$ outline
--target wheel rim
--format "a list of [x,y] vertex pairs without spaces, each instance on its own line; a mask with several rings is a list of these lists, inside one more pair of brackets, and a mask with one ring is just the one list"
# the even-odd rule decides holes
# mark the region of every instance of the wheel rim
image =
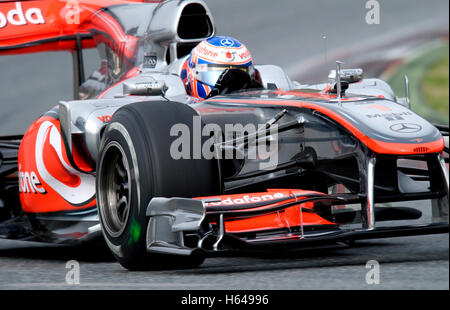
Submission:
[[103,220],[103,226],[112,237],[119,237],[124,231],[127,225],[130,210],[131,194],[130,171],[128,161],[123,149],[116,141],[111,141],[105,148],[104,154],[101,160],[98,178],[99,178],[99,189],[98,198],[100,212]]

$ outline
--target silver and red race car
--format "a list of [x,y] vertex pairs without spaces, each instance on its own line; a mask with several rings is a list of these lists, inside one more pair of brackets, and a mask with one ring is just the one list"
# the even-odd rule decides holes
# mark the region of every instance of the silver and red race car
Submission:
[[[62,101],[31,124],[25,135],[0,137],[0,236],[4,238],[74,244],[104,240],[118,261],[127,269],[134,270],[170,265],[187,266],[199,265],[207,256],[229,251],[282,250],[314,245],[377,238],[448,232],[448,126],[432,124],[410,110],[408,96],[397,97],[388,84],[378,79],[364,79],[362,69],[340,69],[340,63],[330,74],[328,83],[303,85],[290,79],[282,69],[274,65],[256,65],[258,82],[239,70],[229,70],[222,75],[208,98],[198,103],[187,94],[180,72],[188,54],[201,41],[215,35],[213,18],[205,3],[199,0],[168,1],[122,0],[80,0],[76,2],[53,0],[0,2],[0,55],[68,50],[73,55],[74,81],[74,101]],[[100,68],[85,79],[83,50],[97,47],[101,60]],[[429,222],[417,224],[416,220],[424,217],[421,210],[387,203],[422,200],[431,207]]]

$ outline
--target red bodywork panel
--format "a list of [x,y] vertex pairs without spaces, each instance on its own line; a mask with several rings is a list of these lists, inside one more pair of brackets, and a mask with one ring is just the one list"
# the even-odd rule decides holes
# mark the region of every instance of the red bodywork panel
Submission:
[[[101,10],[105,7],[133,2],[140,3],[158,3],[162,1],[128,0],[38,0],[34,1],[20,1],[0,3],[0,54],[16,54],[49,51],[74,51],[76,44],[76,36],[81,35],[83,39],[82,48],[93,48],[100,42],[94,42],[91,35],[94,29],[110,38],[107,43],[117,51],[122,51],[126,57],[135,51],[136,38],[125,35],[119,24],[109,15]],[[123,46],[116,46],[119,41]]]
[[[28,213],[39,213],[69,211],[88,209],[96,206],[95,191],[95,175],[78,171],[70,164],[65,145],[60,132],[60,124],[57,119],[47,116],[42,116],[29,129],[25,135],[20,146],[18,157],[19,171],[19,193],[22,209]],[[91,164],[75,151],[73,157],[78,166],[89,169]]]

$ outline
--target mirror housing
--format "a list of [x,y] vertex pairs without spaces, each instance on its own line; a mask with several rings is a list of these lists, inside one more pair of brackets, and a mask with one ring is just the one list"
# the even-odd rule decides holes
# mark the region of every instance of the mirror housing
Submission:
[[125,82],[123,85],[123,94],[126,95],[149,96],[164,96],[168,88],[164,82],[165,81],[158,81],[150,81],[130,83]]
[[[354,83],[361,81],[363,78],[363,70],[359,68],[357,69],[340,69],[340,78],[341,82]],[[337,79],[336,72],[336,70],[331,70],[328,77],[330,83],[335,83]]]

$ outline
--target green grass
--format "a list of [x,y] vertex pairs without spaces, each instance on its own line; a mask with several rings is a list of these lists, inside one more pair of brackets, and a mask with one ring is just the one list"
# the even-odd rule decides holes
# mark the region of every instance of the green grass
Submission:
[[448,65],[449,44],[443,42],[436,44],[431,44],[416,51],[405,63],[395,70],[391,76],[387,77],[387,81],[398,96],[403,96],[404,92],[404,75],[408,76],[409,81],[411,109],[424,118],[432,122],[447,124],[449,123],[448,107],[449,103],[448,92]]
[[439,113],[445,115],[449,115],[449,58],[448,53],[433,65],[429,67],[423,78],[422,83],[422,92],[425,103],[429,105],[433,109]]

